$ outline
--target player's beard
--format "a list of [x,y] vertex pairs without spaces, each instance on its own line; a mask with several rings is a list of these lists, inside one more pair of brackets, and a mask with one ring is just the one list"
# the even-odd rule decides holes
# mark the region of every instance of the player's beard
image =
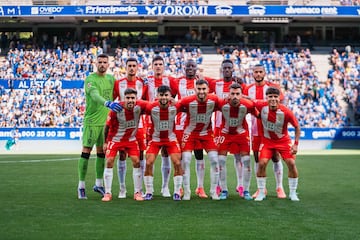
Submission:
[[203,93],[199,93],[198,95],[197,93],[197,97],[200,102],[205,102],[207,97],[207,94]]
[[161,107],[164,108],[168,105],[169,101],[166,99],[161,99],[159,102]]
[[129,102],[126,104],[126,108],[129,110],[133,109],[135,104],[134,102]]
[[98,69],[98,72],[102,74],[104,74],[106,72],[106,68],[102,66],[101,65]]
[[235,107],[239,106],[240,101],[238,99],[235,99],[231,100],[231,104],[234,108]]

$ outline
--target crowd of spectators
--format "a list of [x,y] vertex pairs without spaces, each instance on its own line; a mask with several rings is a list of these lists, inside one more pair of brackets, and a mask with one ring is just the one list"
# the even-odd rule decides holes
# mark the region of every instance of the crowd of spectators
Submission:
[[264,65],[267,73],[267,80],[280,85],[284,92],[286,104],[293,110],[302,127],[339,127],[348,126],[350,123],[345,111],[341,108],[337,98],[334,83],[330,81],[320,81],[317,70],[311,59],[311,52],[308,48],[299,52],[287,51],[281,52],[275,51],[264,52],[260,49],[252,49],[248,51],[235,49],[224,53],[224,58],[228,58],[234,60],[237,76],[246,83],[252,83],[252,77],[251,66],[260,63]]
[[[350,125],[349,120],[345,112],[340,106],[337,97],[333,80],[319,81],[316,68],[311,60],[311,53],[308,49],[297,52],[283,52],[273,51],[265,52],[260,49],[236,49],[223,52],[225,58],[232,59],[235,64],[235,75],[246,83],[252,83],[251,67],[258,63],[264,64],[267,72],[267,80],[277,83],[283,88],[287,104],[294,112],[302,127],[341,127]],[[65,126],[78,127],[82,125],[83,113],[85,106],[83,89],[75,89],[69,90],[48,86],[44,88],[35,85],[31,88],[26,90],[8,89],[0,89],[1,105],[0,123],[2,127],[61,127]],[[97,53],[89,50],[78,54],[70,50],[56,52],[58,49],[54,51],[9,51],[5,64],[1,65],[1,78],[23,79],[25,77],[44,80],[50,77],[60,78],[64,80],[79,79],[84,79],[94,68],[92,64]],[[110,69],[117,79],[125,76],[125,62],[128,57],[137,57],[140,69],[139,73],[142,78],[152,74],[151,65],[152,57],[156,54],[163,56],[166,63],[166,74],[178,77],[184,74],[183,70],[185,61],[190,58],[197,58],[197,63],[201,65],[203,57],[200,49],[177,46],[173,47],[163,46],[158,48],[145,48],[134,49],[120,48],[116,49]],[[24,71],[17,70],[22,64],[27,66],[27,76],[23,75]],[[344,88],[353,84],[346,77]],[[74,67],[76,62],[83,62],[85,66]],[[20,63],[15,70],[14,63]],[[351,59],[360,60],[351,55]],[[76,70],[81,69],[81,74]],[[350,74],[350,70],[345,72]],[[333,76],[337,75],[334,71]]]
[[[95,69],[94,62],[97,55],[102,53],[100,46],[92,49],[76,52],[70,49],[66,50],[62,50],[58,48],[54,50],[10,50],[6,57],[0,63],[0,79],[7,81],[10,88],[6,89],[0,85],[0,127],[78,127],[82,126],[84,110],[85,106],[83,89],[62,89],[60,84],[56,84],[62,80],[68,81],[77,80],[83,80]],[[144,78],[152,74],[151,69],[151,63],[154,55],[161,55],[165,60],[168,63],[165,70],[166,74],[178,77],[184,74],[183,70],[185,61],[190,58],[196,59],[198,64],[201,65],[203,56],[198,48],[176,46],[172,47],[162,46],[163,47],[151,48],[146,47],[137,49],[117,48],[109,70],[118,79],[126,76],[125,65],[126,59],[130,57],[136,57],[139,62],[139,75]],[[29,79],[31,83],[29,89],[12,89],[13,82],[24,79]],[[40,80],[45,81],[44,88],[33,80]],[[55,82],[53,84],[45,84],[49,81]]]
[[355,120],[360,120],[360,64],[360,57],[359,52],[354,52],[350,45],[344,48],[344,51],[339,52],[337,49],[333,49],[330,59],[333,69],[329,70],[328,77],[332,82],[336,83],[341,85],[344,90],[343,94],[343,98],[348,104],[355,116]]
[[340,0],[340,5],[343,6],[359,6],[360,4],[360,0]]
[[2,91],[0,107],[1,108],[0,117],[0,127],[81,127],[82,125],[85,106],[84,93],[83,89],[60,90],[55,91],[48,87],[43,88],[43,89],[38,86],[33,88],[25,90],[18,90]]

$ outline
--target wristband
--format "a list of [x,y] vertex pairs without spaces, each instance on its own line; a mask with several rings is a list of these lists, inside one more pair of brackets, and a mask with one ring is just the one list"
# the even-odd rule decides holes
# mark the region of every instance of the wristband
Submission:
[[295,141],[294,144],[294,145],[298,145],[299,143],[299,141]]

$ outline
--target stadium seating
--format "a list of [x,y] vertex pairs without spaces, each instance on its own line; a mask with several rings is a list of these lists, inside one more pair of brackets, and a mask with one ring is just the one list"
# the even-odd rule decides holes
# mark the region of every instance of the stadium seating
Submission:
[[[236,49],[228,54],[224,54],[224,58],[232,59],[235,64],[236,75],[246,83],[251,83],[251,67],[255,64],[260,63],[264,65],[267,72],[267,80],[281,85],[287,100],[287,104],[295,113],[303,127],[340,127],[349,125],[349,119],[339,103],[337,93],[334,89],[334,81],[320,82],[316,72],[316,68],[311,60],[311,54],[309,50],[303,50],[299,52],[288,51],[281,53],[274,51],[266,52],[259,49]],[[84,105],[84,94],[82,89],[67,90],[63,89],[43,89],[35,88],[27,90],[16,90],[12,91],[1,89],[0,94],[2,101],[0,105],[1,109],[0,122],[3,127],[24,126],[78,126],[82,124]],[[166,74],[176,77],[183,75],[183,67],[187,58],[196,58],[200,65],[202,61],[201,49],[196,48],[163,46],[155,49],[147,47],[138,49],[117,48],[115,52],[110,69],[117,79],[125,76],[124,63],[128,57],[137,57],[140,66],[139,75],[145,77],[151,73],[150,63],[154,54],[159,54],[166,60]],[[47,51],[16,51],[8,53],[8,64],[0,64],[0,78],[20,79],[25,77],[17,71],[12,64],[23,58],[24,63],[28,60],[40,62],[42,71],[49,69],[50,75],[40,74],[35,71],[26,72],[28,77],[37,78],[41,76],[45,78],[54,77],[53,72],[60,72],[55,66],[59,65],[66,69],[76,59],[80,59],[86,64],[78,69],[84,69],[98,53],[85,49],[82,54],[67,50],[60,53],[55,50]],[[347,86],[359,86],[359,73],[356,77],[349,74],[345,92],[353,102],[354,109],[360,105],[358,95],[355,96],[355,91],[348,91]],[[206,65],[201,66],[206,76],[210,73],[217,74],[209,77],[218,78],[221,59],[217,58],[212,61],[205,61]],[[334,53],[333,61],[346,74],[346,70],[343,66],[345,61],[352,59],[359,59],[358,55],[346,55]],[[87,71],[73,71],[68,80],[75,76],[82,80],[91,72],[89,66]],[[360,72],[359,62],[351,68]],[[333,72],[329,72],[329,79],[337,75]],[[60,105],[57,95],[61,95],[63,100]],[[56,76],[65,79],[67,75],[60,75]],[[215,72],[207,71],[208,67]],[[32,58],[28,55],[39,56]],[[50,64],[45,59],[50,60]],[[63,56],[58,58],[59,54]]]

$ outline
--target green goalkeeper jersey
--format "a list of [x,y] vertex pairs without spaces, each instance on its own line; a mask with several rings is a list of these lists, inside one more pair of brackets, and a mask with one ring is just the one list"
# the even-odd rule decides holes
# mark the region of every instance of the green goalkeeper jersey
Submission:
[[84,125],[91,126],[104,126],[106,121],[109,109],[104,106],[105,101],[112,101],[113,89],[115,80],[113,76],[109,74],[105,74],[104,76],[100,76],[96,73],[92,73],[86,78],[84,86],[85,90],[86,104],[86,108],[84,118]]

